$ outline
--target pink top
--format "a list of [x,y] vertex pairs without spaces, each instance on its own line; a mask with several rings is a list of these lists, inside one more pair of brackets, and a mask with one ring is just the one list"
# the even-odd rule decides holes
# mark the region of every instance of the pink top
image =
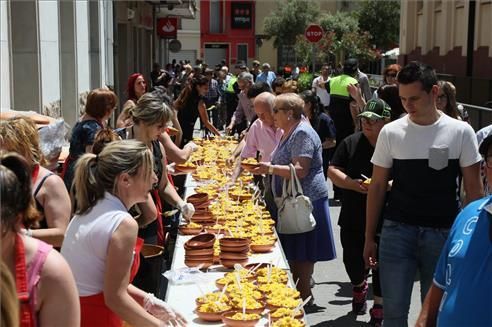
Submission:
[[37,287],[40,280],[40,275],[47,257],[49,253],[52,249],[52,246],[39,240],[35,239],[38,243],[38,247],[36,252],[31,261],[27,267],[27,271],[29,300],[32,312],[35,313],[36,319],[35,325],[39,326],[38,312],[36,312],[38,295],[37,294]]
[[280,142],[280,140],[283,134],[283,130],[279,128],[269,126],[265,124],[258,118],[251,126],[246,137],[246,144],[241,153],[241,157],[244,158],[256,157],[256,151],[260,152],[260,162],[270,162],[272,153]]

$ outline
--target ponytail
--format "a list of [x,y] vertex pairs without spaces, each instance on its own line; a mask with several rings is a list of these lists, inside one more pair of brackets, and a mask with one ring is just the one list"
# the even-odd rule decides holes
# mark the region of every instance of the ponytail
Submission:
[[72,191],[72,203],[76,203],[76,208],[75,213],[82,214],[89,210],[97,201],[104,196],[104,189],[99,186],[95,175],[97,162],[97,157],[95,154],[87,153],[78,159],[75,168],[74,184]]

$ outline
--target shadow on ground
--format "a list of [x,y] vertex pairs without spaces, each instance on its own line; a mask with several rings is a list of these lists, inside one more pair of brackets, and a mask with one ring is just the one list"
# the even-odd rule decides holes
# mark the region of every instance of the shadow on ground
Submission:
[[346,315],[333,320],[324,321],[317,324],[311,325],[309,326],[314,327],[365,327],[370,326],[370,325],[364,322],[358,321],[357,322],[356,317],[354,314],[350,313]]

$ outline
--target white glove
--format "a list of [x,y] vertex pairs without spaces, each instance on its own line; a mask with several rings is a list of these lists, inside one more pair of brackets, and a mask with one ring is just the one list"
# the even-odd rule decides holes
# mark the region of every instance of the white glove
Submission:
[[198,145],[191,141],[187,143],[184,147],[185,148],[190,148],[192,153],[193,152],[194,152],[198,150]]
[[178,208],[181,212],[184,217],[188,219],[192,217],[195,212],[195,209],[192,203],[187,203],[181,200],[178,204],[177,206]]
[[144,299],[143,304],[143,308],[152,315],[165,323],[160,325],[167,326],[186,326],[187,321],[180,313],[176,311],[170,306],[165,302],[157,298],[151,293],[147,293],[146,297]]

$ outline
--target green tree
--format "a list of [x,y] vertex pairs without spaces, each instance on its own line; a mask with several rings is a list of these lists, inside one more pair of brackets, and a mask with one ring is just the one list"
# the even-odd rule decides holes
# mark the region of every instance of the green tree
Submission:
[[[315,46],[317,50],[315,59],[318,64],[335,60],[337,63],[341,62],[346,58],[352,56],[357,58],[362,62],[373,60],[377,56],[371,45],[369,33],[360,30],[358,24],[357,18],[349,13],[338,12],[332,15],[328,14],[320,16],[319,23],[325,32],[324,36]],[[307,41],[303,36],[298,36],[295,47],[298,60],[304,63],[311,63],[312,59],[312,44]]]
[[375,45],[378,49],[385,50],[389,50],[399,43],[400,11],[400,1],[396,0],[391,1],[373,0],[365,0],[360,2],[356,15],[358,17],[359,27],[361,30],[369,32],[370,36],[370,42]]
[[281,44],[291,45],[295,44],[297,35],[302,35],[309,24],[317,21],[320,13],[319,5],[315,1],[295,0],[276,0],[277,5],[277,9],[264,19],[264,29],[268,39],[274,37],[274,46],[277,47]]

